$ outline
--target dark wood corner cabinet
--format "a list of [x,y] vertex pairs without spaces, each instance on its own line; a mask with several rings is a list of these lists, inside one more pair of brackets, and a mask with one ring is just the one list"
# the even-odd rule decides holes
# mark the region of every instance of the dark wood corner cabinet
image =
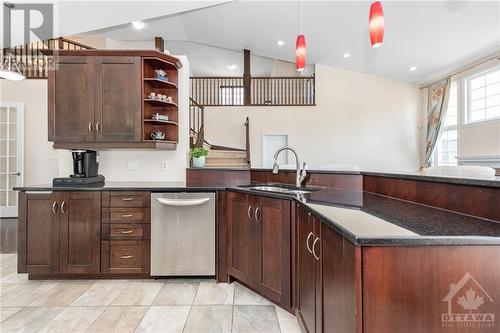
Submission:
[[[69,149],[76,148],[101,149],[176,149],[179,138],[178,129],[178,70],[182,65],[177,58],[155,51],[77,50],[79,51],[58,51],[54,56],[54,66],[48,75],[48,139],[54,143],[55,148]],[[152,140],[151,132],[160,131],[166,134],[165,140]],[[170,96],[171,101],[150,98],[151,94]],[[167,80],[157,78],[155,70],[164,70]],[[168,120],[152,119],[155,114],[167,116]]]
[[149,219],[149,192],[112,192],[90,191],[26,192],[19,193],[18,256],[18,273],[30,273],[30,278],[109,276],[115,275],[124,277],[149,276],[149,242],[150,236]]
[[284,200],[232,192],[227,192],[228,258],[228,274],[274,302],[291,311],[292,305],[292,235],[291,204],[290,200]]

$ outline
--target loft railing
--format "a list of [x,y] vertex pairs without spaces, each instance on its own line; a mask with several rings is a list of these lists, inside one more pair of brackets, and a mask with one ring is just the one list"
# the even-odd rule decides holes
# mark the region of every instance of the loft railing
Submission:
[[315,76],[308,77],[252,77],[246,81],[244,77],[190,77],[191,97],[203,106],[307,106],[315,105]]
[[204,107],[198,103],[192,98],[190,98],[189,126],[190,128],[190,142],[191,147],[202,147],[204,143]]
[[20,71],[29,79],[46,79],[50,65],[50,58],[41,52],[45,50],[82,50],[95,49],[91,47],[77,42],[62,38],[39,41],[28,44],[3,49],[3,55],[4,57],[9,54],[13,56],[17,62]]

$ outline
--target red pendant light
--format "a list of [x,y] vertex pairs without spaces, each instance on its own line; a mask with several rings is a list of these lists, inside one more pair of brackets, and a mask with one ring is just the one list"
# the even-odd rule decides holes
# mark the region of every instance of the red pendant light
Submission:
[[305,35],[301,34],[297,36],[296,47],[296,65],[297,71],[303,71],[305,67],[306,61],[306,48]]
[[369,16],[369,30],[371,46],[375,48],[381,46],[383,42],[384,32],[384,15],[382,5],[380,1],[376,1],[371,4]]

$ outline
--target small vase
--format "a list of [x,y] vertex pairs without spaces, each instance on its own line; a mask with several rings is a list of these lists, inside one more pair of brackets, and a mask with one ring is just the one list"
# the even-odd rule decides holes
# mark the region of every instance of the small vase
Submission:
[[192,159],[193,163],[193,167],[198,168],[203,168],[205,165],[205,156],[200,156],[202,157],[193,157]]

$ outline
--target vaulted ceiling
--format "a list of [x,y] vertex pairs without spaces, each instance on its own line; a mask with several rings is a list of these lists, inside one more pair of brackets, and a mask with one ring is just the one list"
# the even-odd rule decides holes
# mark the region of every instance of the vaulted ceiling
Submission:
[[[302,1],[302,31],[306,36],[309,63],[323,64],[354,71],[364,72],[410,82],[424,82],[450,72],[467,63],[500,50],[500,1],[383,1],[385,20],[385,39],[382,47],[374,49],[370,46],[367,28],[370,1]],[[167,41],[185,41],[234,50],[249,49],[256,55],[294,62],[294,46],[298,28],[298,1],[234,1],[158,19],[149,19],[144,30],[136,30],[130,25],[106,29],[99,33],[116,40],[150,40],[155,36],[161,36]],[[283,40],[284,46],[277,46],[277,40]],[[417,71],[409,72],[411,66],[417,66]],[[350,53],[350,58],[344,58],[343,53]],[[220,58],[213,66],[221,66]],[[206,58],[208,63],[213,60]]]

